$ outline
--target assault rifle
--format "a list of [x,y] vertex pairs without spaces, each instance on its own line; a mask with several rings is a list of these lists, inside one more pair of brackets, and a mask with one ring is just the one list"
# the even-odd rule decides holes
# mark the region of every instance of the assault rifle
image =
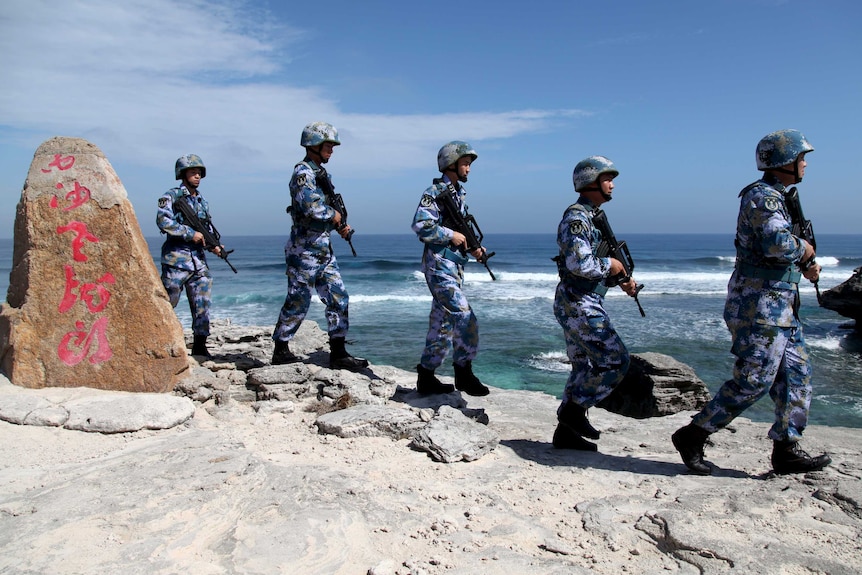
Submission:
[[[466,239],[466,246],[462,245],[457,248],[462,255],[466,257],[467,253],[482,248],[482,241],[484,237],[474,217],[470,213],[462,214],[459,209],[456,197],[456,190],[450,181],[445,189],[437,196],[437,200],[444,210],[444,225],[464,235]],[[496,282],[496,277],[488,265],[488,259],[495,255],[495,252],[483,252],[477,261],[485,266],[492,279]]]
[[[341,215],[341,223],[337,229],[338,232],[347,225],[348,213],[341,194],[335,193],[333,185],[327,171],[321,166],[319,171],[315,177],[317,184],[323,191],[327,199],[327,203]],[[352,237],[355,230],[351,229],[344,239],[347,241],[355,258],[357,254],[352,243]]]
[[[616,286],[631,279],[635,265],[625,241],[618,242],[615,237],[603,210],[598,209],[594,212],[592,221],[594,225],[602,235],[602,240],[595,252],[598,257],[612,257],[620,261],[624,268],[623,272],[606,280],[606,285]],[[642,317],[645,317],[645,313],[639,301],[638,295],[645,285],[641,284],[636,287],[634,298]]]
[[196,211],[185,197],[178,199],[174,204],[182,214],[187,224],[196,231],[203,235],[205,249],[214,252],[215,248],[220,248],[218,256],[225,261],[234,273],[238,273],[236,269],[229,261],[227,256],[235,250],[226,250],[220,241],[220,235],[219,233],[208,217],[206,221],[201,220]]
[[[785,193],[785,204],[791,219],[792,232],[795,236],[800,237],[810,244],[816,253],[816,241],[811,221],[805,218],[802,209],[797,188],[794,186]],[[815,258],[812,257],[810,260],[798,263],[798,267],[803,273],[815,264]],[[819,288],[819,280],[814,282],[818,304],[821,300],[821,294]]]

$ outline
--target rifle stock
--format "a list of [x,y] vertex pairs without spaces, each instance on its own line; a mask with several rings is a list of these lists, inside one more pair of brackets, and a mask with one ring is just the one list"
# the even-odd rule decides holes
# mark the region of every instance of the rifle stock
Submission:
[[[631,279],[635,264],[625,241],[617,241],[603,210],[597,209],[593,215],[593,223],[602,235],[602,240],[596,251],[597,256],[602,257],[610,256],[620,261],[624,269],[622,273],[608,279],[609,285],[616,286]],[[645,313],[639,301],[638,295],[645,285],[641,284],[636,287],[634,298],[642,317],[645,317]]]
[[[447,226],[464,235],[466,239],[466,246],[457,246],[458,251],[466,257],[467,253],[482,248],[483,235],[474,217],[470,214],[463,215],[458,207],[455,188],[450,181],[444,191],[437,195],[437,200],[442,203],[445,212],[444,222]],[[493,281],[496,281],[496,277],[488,265],[488,259],[495,255],[495,252],[483,252],[482,256],[476,260],[483,264]]]
[[188,225],[196,231],[203,235],[205,249],[214,253],[215,248],[219,248],[218,257],[224,260],[233,272],[237,273],[236,269],[228,259],[228,255],[235,250],[226,250],[220,241],[220,234],[210,220],[208,226],[201,220],[196,212],[187,199],[184,197],[179,199],[174,203],[183,215]]
[[[805,218],[802,208],[797,188],[793,186],[785,193],[785,202],[791,221],[791,226],[793,235],[803,238],[816,251],[816,240],[811,221]],[[810,259],[796,265],[804,274],[812,265],[816,264],[814,256]],[[818,280],[814,283],[818,304],[821,301],[821,297]]]

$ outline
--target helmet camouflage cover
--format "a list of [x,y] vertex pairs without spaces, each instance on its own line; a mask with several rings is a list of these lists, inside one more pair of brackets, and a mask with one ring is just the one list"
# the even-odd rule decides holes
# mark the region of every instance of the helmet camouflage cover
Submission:
[[594,183],[598,179],[601,174],[609,173],[616,177],[619,173],[612,161],[603,156],[591,156],[577,163],[573,171],[573,181],[575,190],[579,192]]
[[340,145],[337,130],[331,124],[324,122],[312,122],[306,126],[303,130],[301,138],[301,146],[306,147],[314,147],[329,141],[335,145]]
[[175,166],[175,176],[176,180],[181,180],[183,171],[189,168],[196,167],[201,168],[201,176],[202,178],[206,177],[206,168],[201,158],[194,154],[188,154],[177,159]]
[[774,132],[767,135],[759,141],[756,150],[757,169],[762,171],[781,167],[793,163],[800,154],[810,152],[814,149],[799,130],[788,129]]
[[465,156],[471,156],[473,161],[477,160],[478,155],[472,147],[467,143],[463,141],[451,141],[443,146],[438,153],[437,160],[439,171],[444,173],[447,168],[455,163],[461,158]]

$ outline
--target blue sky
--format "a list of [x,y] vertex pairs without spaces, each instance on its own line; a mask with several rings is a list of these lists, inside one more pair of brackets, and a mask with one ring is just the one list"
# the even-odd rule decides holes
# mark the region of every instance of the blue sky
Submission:
[[304,124],[321,119],[336,125],[343,140],[328,167],[348,207],[356,233],[407,233],[420,195],[436,175],[436,151],[450,139],[468,140],[479,153],[468,183],[470,207],[485,233],[553,233],[566,206],[576,199],[570,176],[576,162],[594,153],[610,157],[620,170],[613,203],[606,207],[617,235],[627,232],[733,232],[739,189],[757,178],[753,149],[763,135],[781,128],[801,129],[815,147],[800,194],[818,233],[859,233],[862,202],[854,173],[860,154],[862,83],[862,4],[856,0],[568,1],[477,0],[460,3],[357,0],[310,3],[279,0],[217,2],[190,0],[4,0],[0,16],[0,237],[11,238],[16,206],[36,147],[52,136],[79,136],[99,146],[123,181],[146,236],[155,236],[156,199],[174,184],[173,164],[181,154],[199,153],[209,169],[202,186],[222,235],[288,234],[287,185],[294,164],[304,156],[298,140]]

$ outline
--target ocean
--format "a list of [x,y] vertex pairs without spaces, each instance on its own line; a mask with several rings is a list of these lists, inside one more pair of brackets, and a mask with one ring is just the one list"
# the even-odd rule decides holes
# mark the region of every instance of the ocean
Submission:
[[[692,367],[713,393],[732,372],[730,338],[722,317],[727,282],[734,265],[733,235],[727,234],[616,234],[627,242],[635,263],[635,280],[645,285],[639,297],[647,317],[641,317],[634,301],[617,289],[610,290],[605,300],[609,316],[631,352],[657,352],[670,355]],[[495,254],[488,262],[497,279],[493,281],[484,266],[471,261],[466,268],[465,290],[479,320],[480,350],[473,369],[483,382],[503,388],[542,391],[559,397],[568,375],[562,331],[553,316],[552,305],[557,276],[552,258],[557,252],[554,234],[486,234],[484,245]],[[388,364],[413,371],[423,348],[431,299],[420,270],[421,245],[414,235],[364,235],[359,230],[352,238],[358,257],[353,257],[346,242],[336,236],[334,247],[350,298],[350,352],[377,364]],[[801,316],[812,359],[814,392],[810,424],[862,428],[862,339],[845,326],[853,321],[818,306],[813,285],[803,280]],[[214,278],[212,319],[229,319],[235,324],[273,326],[285,296],[284,236],[222,237],[238,274],[213,255],[209,259]],[[823,268],[819,288],[825,290],[847,280],[862,263],[862,235],[818,235],[818,261]],[[0,240],[0,292],[6,298],[12,256],[12,239]],[[772,403],[767,396],[746,412],[746,416],[765,423],[772,420]],[[307,317],[325,329],[322,304],[315,298]],[[188,305],[183,295],[176,312],[185,329],[191,325]],[[156,263],[163,239],[149,236],[148,243]],[[448,358],[438,373],[451,376],[451,362]]]

